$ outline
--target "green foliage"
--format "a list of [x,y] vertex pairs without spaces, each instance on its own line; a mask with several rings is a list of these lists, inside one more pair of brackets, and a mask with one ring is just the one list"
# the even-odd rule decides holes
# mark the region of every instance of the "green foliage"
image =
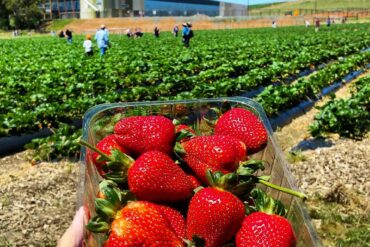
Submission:
[[9,14],[6,8],[5,7],[4,3],[1,0],[0,2],[0,29],[5,28],[7,28],[9,25],[9,21],[8,16]]
[[[0,3],[0,10],[3,6],[3,18],[8,14],[8,21],[3,22],[9,24],[10,28],[22,29],[31,28],[39,28],[41,24],[42,17],[42,13],[40,7],[39,9],[39,4],[41,4],[41,0],[2,0],[3,5],[2,7]],[[0,20],[2,17],[0,14]]]
[[319,136],[327,132],[336,133],[342,136],[353,138],[362,138],[370,129],[370,77],[365,77],[356,82],[352,96],[348,99],[333,99],[320,108],[320,112],[315,117],[315,122],[308,128],[313,136]]
[[[100,59],[98,52],[92,57],[85,57],[81,45],[83,38],[76,36],[72,45],[67,44],[64,39],[48,37],[47,38],[7,40],[1,42],[0,51],[5,51],[0,58],[0,64],[7,64],[0,69],[0,96],[2,100],[0,107],[0,136],[17,134],[36,130],[42,127],[55,127],[57,122],[66,122],[76,119],[80,119],[87,109],[97,104],[130,101],[181,99],[228,96],[234,96],[261,86],[283,82],[285,78],[296,75],[313,64],[319,64],[338,57],[357,52],[370,44],[370,38],[364,35],[363,25],[354,30],[345,29],[339,26],[336,35],[329,32],[309,33],[303,28],[287,28],[272,32],[266,29],[252,30],[210,31],[199,32],[190,49],[184,50],[179,39],[175,39],[168,33],[162,34],[160,42],[147,34],[142,39],[130,40],[122,36],[111,36],[112,47],[104,58]],[[263,98],[266,110],[271,116],[275,112],[294,104],[307,97],[303,86],[311,87],[303,80],[294,87],[283,86],[267,88],[258,99]],[[282,88],[282,93],[276,92],[273,88]],[[325,85],[319,84],[316,90]],[[267,102],[281,101],[277,104]],[[316,78],[320,81],[326,78]],[[336,71],[327,71],[328,74]],[[292,100],[286,104],[286,100]]]
[[56,31],[64,29],[64,27],[74,21],[72,20],[74,19],[59,19],[57,20],[52,20],[50,24],[47,26],[46,30],[49,31],[53,30]]
[[[364,52],[366,53],[355,54],[350,56],[343,61],[336,62],[319,71],[307,79],[305,78],[299,79],[296,84],[284,84],[280,86],[267,86],[264,91],[255,98],[262,105],[269,116],[276,116],[281,110],[288,109],[293,106],[304,100],[316,98],[323,88],[331,85],[336,82],[340,81],[343,77],[352,71],[358,70],[359,68],[363,67],[370,62],[370,52]],[[344,112],[340,114],[349,114],[353,115],[356,113],[348,113]],[[359,118],[363,118],[360,115]],[[365,94],[364,98],[366,98]]]
[[315,3],[317,3],[317,9],[320,10],[334,10],[332,9],[338,10],[342,9],[346,10],[352,8],[359,8],[364,9],[368,8],[369,4],[370,4],[370,0],[350,0],[352,1],[344,0],[300,0],[296,1],[282,1],[283,3],[278,4],[271,6],[267,6],[266,9],[280,9],[284,10],[305,9],[315,9]]
[[324,203],[320,202],[316,205],[317,202],[315,200],[315,207],[311,207],[310,216],[314,219],[318,219],[322,222],[319,231],[320,236],[333,244],[329,246],[347,247],[358,246],[365,247],[370,246],[370,235],[368,234],[370,229],[370,218],[365,209],[358,211],[359,209],[354,210],[352,205],[344,211],[342,205],[335,203]]
[[337,246],[340,247],[347,247],[356,246],[369,247],[370,245],[370,233],[369,235],[370,229],[370,225],[369,220],[368,218],[368,223],[361,223],[359,224],[356,222],[358,224],[356,228],[353,228],[348,231],[345,236],[345,239],[339,239],[337,242]]
[[[53,37],[5,40],[0,43],[0,88],[0,137],[30,132],[46,127],[57,128],[60,122],[68,124],[81,118],[87,109],[98,104],[120,102],[199,98],[241,95],[245,92],[264,86],[269,86],[255,99],[263,105],[269,116],[273,116],[280,111],[295,105],[308,97],[314,97],[324,87],[338,80],[347,73],[360,67],[369,62],[370,57],[368,53],[358,53],[362,49],[370,46],[370,37],[366,35],[367,25],[337,26],[331,28],[336,32],[307,32],[307,29],[300,27],[280,28],[276,30],[265,29],[198,31],[189,49],[184,49],[179,39],[175,39],[170,33],[163,33],[160,40],[156,40],[149,34],[140,39],[128,39],[124,36],[110,35],[111,47],[104,58],[100,58],[95,45],[95,55],[91,57],[85,56],[82,46],[83,36],[74,36],[73,44],[67,44],[66,40]],[[350,57],[334,63],[308,79],[301,79],[292,85],[284,82],[298,76],[300,72],[314,66],[340,58],[346,56]],[[108,126],[103,132],[111,132],[112,120]]]
[[55,130],[55,133],[47,138],[33,139],[31,143],[27,144],[25,148],[33,150],[32,157],[34,161],[51,161],[57,159],[61,159],[67,157],[71,158],[78,159],[80,150],[80,146],[78,142],[82,134],[82,130],[72,126],[65,124],[60,124],[59,128]]

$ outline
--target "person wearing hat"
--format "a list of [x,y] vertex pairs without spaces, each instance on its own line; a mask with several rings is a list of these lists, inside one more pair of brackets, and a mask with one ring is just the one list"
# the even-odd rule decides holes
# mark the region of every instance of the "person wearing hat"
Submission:
[[93,54],[92,46],[91,35],[89,34],[86,35],[86,40],[84,41],[83,46],[85,49],[85,54],[88,56],[92,56]]
[[194,36],[193,32],[191,28],[192,27],[191,23],[183,23],[183,28],[182,33],[184,46],[187,48],[188,48],[190,43],[190,39]]
[[177,25],[175,25],[173,29],[173,32],[172,32],[175,37],[179,37],[178,36],[179,29]]
[[95,41],[96,39],[98,47],[100,50],[100,54],[102,57],[105,53],[108,47],[109,42],[108,33],[104,24],[102,24],[100,28],[97,32],[95,36]]
[[70,45],[72,42],[72,30],[71,32],[68,28],[65,33],[66,39],[67,37],[67,41]]

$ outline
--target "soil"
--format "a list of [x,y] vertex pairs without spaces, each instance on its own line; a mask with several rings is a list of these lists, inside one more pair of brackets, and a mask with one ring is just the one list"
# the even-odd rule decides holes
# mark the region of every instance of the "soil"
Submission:
[[[0,158],[0,246],[55,246],[56,242],[67,228],[71,222],[77,206],[77,187],[79,168],[78,163],[65,161],[33,165],[27,161],[27,151]],[[307,129],[317,110],[313,108],[306,114],[296,119],[289,124],[275,133],[277,140],[283,151],[287,154],[292,150],[301,150],[304,160],[288,165],[295,176],[300,189],[312,198],[326,198],[349,206],[343,210],[356,210],[366,212],[366,208],[370,208],[370,183],[368,179],[370,175],[369,163],[370,157],[370,135],[360,141],[340,138],[333,135],[324,140],[318,140],[310,138]],[[337,97],[348,97],[348,85],[336,92]],[[318,231],[322,230],[320,220],[315,220]],[[325,240],[325,246],[332,246],[331,242]],[[317,207],[312,203],[308,202],[308,207]],[[317,104],[322,104],[328,99],[324,99]]]
[[76,33],[82,34],[83,33],[95,33],[97,28],[104,23],[109,30],[110,33],[125,34],[128,27],[132,30],[139,28],[144,32],[153,32],[155,25],[162,31],[171,31],[176,23],[181,29],[181,24],[185,22],[192,22],[194,30],[226,29],[248,28],[267,27],[271,27],[272,20],[276,20],[279,27],[284,26],[304,25],[304,21],[303,17],[281,16],[272,18],[266,17],[262,18],[260,17],[256,17],[249,20],[241,19],[219,20],[216,18],[212,18],[205,16],[197,15],[199,16],[187,17],[177,17],[131,18],[115,18],[93,19],[78,19],[65,26],[64,29],[69,29]]
[[55,246],[57,240],[68,227],[73,218],[77,200],[76,193],[79,168],[77,163],[73,163],[66,161],[55,163],[42,163],[33,167],[27,160],[27,151],[1,158],[0,160],[0,246]]
[[[370,173],[370,132],[361,140],[354,140],[342,138],[335,134],[327,135],[325,139],[317,139],[310,137],[308,130],[309,125],[313,122],[314,116],[318,113],[318,109],[313,108],[304,115],[295,119],[289,124],[275,132],[275,136],[286,157],[289,157],[289,153],[293,151],[298,152],[300,158],[295,162],[290,162],[289,167],[295,178],[298,186],[309,198],[307,202],[308,208],[311,214],[320,211],[324,211],[332,213],[336,211],[341,217],[350,215],[359,218],[368,218],[368,213],[370,209],[370,183],[369,179]],[[339,223],[329,228],[331,221],[317,219],[313,221],[323,242],[324,246],[336,246],[336,239],[345,237],[343,234],[357,228],[355,224],[350,226],[342,227]],[[350,95],[350,86],[353,82],[339,89],[335,94],[337,98],[348,98]],[[328,101],[328,96],[317,103],[316,106],[321,106]],[[361,242],[349,246],[364,246]],[[365,73],[356,80],[370,74]]]

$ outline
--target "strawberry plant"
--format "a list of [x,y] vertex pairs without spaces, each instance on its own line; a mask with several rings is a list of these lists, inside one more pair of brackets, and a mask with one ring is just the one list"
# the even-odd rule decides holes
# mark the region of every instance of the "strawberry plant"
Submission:
[[43,161],[47,161],[66,158],[67,157],[76,160],[79,158],[80,150],[80,146],[78,142],[82,134],[82,130],[70,125],[65,124],[61,124],[58,128],[54,130],[54,135],[44,138],[33,139],[30,143],[26,144],[26,148],[32,149],[32,159],[34,162]]
[[320,112],[315,116],[313,124],[309,126],[310,132],[313,136],[319,136],[327,132],[333,133],[337,133],[342,136],[353,138],[362,138],[370,129],[370,103],[370,77],[366,77],[361,79],[354,84],[354,89],[350,98],[348,99],[333,99],[320,108]]

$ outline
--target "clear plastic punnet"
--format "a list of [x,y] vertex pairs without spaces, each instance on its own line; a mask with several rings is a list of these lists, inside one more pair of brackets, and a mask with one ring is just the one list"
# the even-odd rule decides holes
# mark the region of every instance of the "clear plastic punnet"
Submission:
[[[265,126],[269,134],[267,146],[259,152],[251,155],[251,158],[260,159],[266,162],[265,170],[260,174],[272,176],[269,181],[278,185],[296,190],[298,190],[293,177],[287,166],[282,153],[274,138],[272,129],[262,107],[251,99],[242,97],[229,97],[227,98],[204,99],[177,101],[138,102],[106,104],[98,105],[88,110],[85,115],[83,121],[83,139],[93,145],[95,145],[105,136],[112,133],[114,124],[122,118],[130,116],[161,115],[165,116],[171,119],[177,119],[193,127],[198,135],[210,135],[212,132],[210,125],[205,123],[204,116],[209,120],[216,119],[217,115],[213,108],[223,109],[238,107],[245,108],[252,111],[258,116]],[[321,242],[313,226],[304,204],[301,199],[282,192],[265,187],[262,184],[260,187],[273,197],[282,201],[288,210],[288,219],[292,224],[297,240],[297,246],[322,246]],[[98,192],[98,184],[102,179],[93,164],[89,154],[88,156],[83,146],[81,158],[80,179],[78,203],[84,206],[88,213],[88,217],[92,217],[95,215],[94,200]],[[86,229],[85,234],[85,242],[86,246],[103,246],[103,235],[90,233]]]

